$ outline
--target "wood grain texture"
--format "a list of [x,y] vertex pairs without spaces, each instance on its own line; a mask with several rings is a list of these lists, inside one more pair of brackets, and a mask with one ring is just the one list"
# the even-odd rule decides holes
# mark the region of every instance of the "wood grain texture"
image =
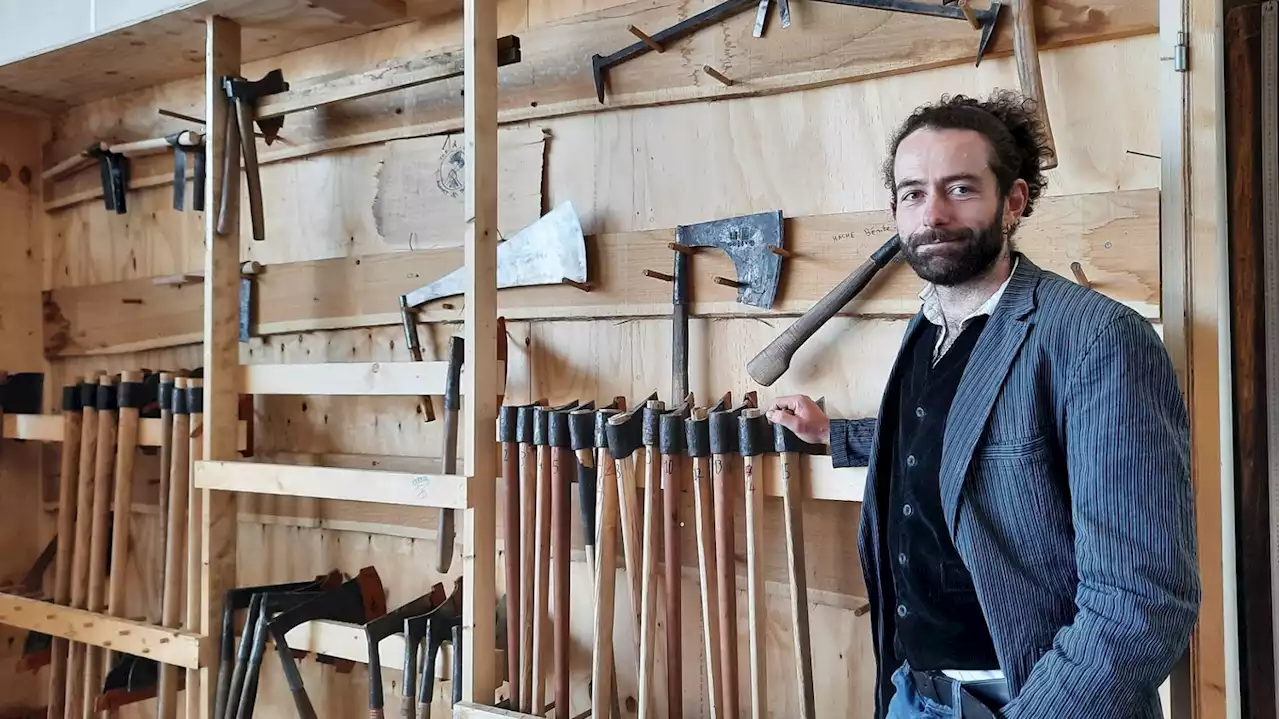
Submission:
[[42,53],[5,65],[0,72],[0,100],[54,112],[79,103],[200,75],[204,54],[204,19],[217,14],[242,23],[248,28],[246,60],[262,59],[367,32],[368,27],[301,0],[274,0],[251,2],[240,0],[214,0],[189,4],[188,8],[166,14],[50,52]]
[[[522,62],[501,69],[500,120],[506,123],[612,109],[791,91],[951,65],[971,67],[977,43],[974,34],[964,23],[816,3],[806,5],[792,16],[798,32],[759,41],[751,36],[753,16],[748,12],[723,23],[715,32],[699,33],[679,44],[679,52],[652,53],[610,71],[607,104],[597,103],[592,80],[590,56],[610,53],[632,42],[628,24],[653,29],[669,25],[713,3],[687,7],[670,0],[636,0],[586,11],[542,24],[525,3],[502,2],[496,32],[521,34]],[[309,116],[293,116],[285,130],[289,143],[260,153],[264,163],[369,143],[457,131],[463,125],[461,83],[455,80],[333,107]],[[460,15],[434,22],[397,27],[248,67],[246,76],[255,76],[279,66],[292,81],[339,72],[364,71],[377,62],[455,46],[461,31]],[[1156,0],[1129,2],[1121,0],[1069,0],[1045,9],[1037,29],[1041,49],[1051,49],[1153,33],[1156,29]],[[989,61],[1012,54],[1010,26],[1003,22],[979,73],[987,73]],[[82,148],[85,132],[61,132],[58,136],[74,140],[54,144],[54,163]],[[726,87],[700,71],[706,63],[733,75],[736,84]],[[174,83],[173,92],[195,97],[199,87],[195,83]],[[139,127],[137,137],[154,137],[165,133]]]
[[[1156,190],[1046,198],[1018,233],[1019,246],[1041,267],[1070,277],[1070,263],[1079,261],[1095,288],[1153,318],[1159,317],[1159,197]],[[257,330],[260,334],[399,324],[398,296],[452,270],[461,259],[458,250],[401,254],[269,266],[257,277]],[[891,218],[883,211],[787,219],[783,242],[797,257],[784,263],[778,298],[771,314],[738,304],[736,291],[711,281],[717,275],[735,276],[732,262],[721,252],[703,252],[693,259],[691,289],[693,315],[766,317],[804,312],[894,232]],[[50,355],[72,355],[168,346],[190,342],[197,329],[201,286],[160,286],[147,279],[104,285],[56,290],[47,294],[44,314]],[[588,276],[595,289],[587,294],[571,287],[512,288],[499,293],[499,308],[508,319],[559,319],[593,317],[659,316],[669,313],[670,286],[642,276],[642,269],[668,266],[673,230],[596,235],[588,238]],[[845,311],[850,314],[906,316],[918,310],[921,282],[900,263],[890,267]],[[429,304],[420,315],[427,321],[458,320],[462,298],[450,298]]]

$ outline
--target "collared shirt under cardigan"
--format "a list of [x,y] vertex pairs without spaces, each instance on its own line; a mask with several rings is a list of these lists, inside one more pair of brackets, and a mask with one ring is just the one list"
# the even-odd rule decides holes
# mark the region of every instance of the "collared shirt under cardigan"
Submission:
[[[951,408],[944,437],[939,486],[947,529],[972,578],[1014,700],[1003,711],[1007,718],[1156,719],[1162,716],[1157,689],[1187,645],[1200,603],[1186,405],[1166,349],[1148,321],[1126,306],[1038,267],[1022,254],[974,349]],[[834,467],[868,466],[859,537],[860,558],[871,604],[872,638],[877,660],[876,717],[882,717],[894,690],[888,678],[898,665],[892,655],[896,611],[883,526],[888,503],[885,460],[876,420],[832,420],[830,441]],[[925,317],[918,313],[907,330],[913,332]],[[889,382],[896,381],[901,363],[896,361]]]

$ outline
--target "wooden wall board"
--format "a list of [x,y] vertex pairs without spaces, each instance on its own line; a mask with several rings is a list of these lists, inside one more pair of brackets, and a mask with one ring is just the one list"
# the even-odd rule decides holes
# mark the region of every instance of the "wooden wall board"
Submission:
[[[1045,198],[1016,238],[1030,258],[1045,268],[1071,278],[1070,263],[1078,260],[1095,288],[1153,318],[1159,317],[1159,196],[1155,190]],[[399,324],[398,296],[449,272],[461,262],[460,251],[391,254],[269,266],[256,278],[256,332],[272,343],[276,333]],[[183,344],[197,338],[201,286],[158,286],[147,279],[57,290],[46,293],[45,320],[46,353],[50,356],[90,354]],[[798,255],[785,263],[777,302],[770,313],[738,304],[736,291],[713,283],[713,276],[736,277],[731,261],[721,252],[702,252],[692,261],[692,313],[704,316],[746,316],[762,319],[805,311],[893,233],[892,218],[884,211],[787,219],[783,244]],[[671,254],[664,244],[674,240],[674,230],[599,235],[588,238],[588,278],[595,288],[589,294],[568,286],[503,290],[498,297],[501,311],[511,319],[569,319],[663,315],[670,313],[670,285],[641,275],[644,268],[670,273]],[[905,267],[893,266],[850,309],[851,314],[908,316],[918,309],[919,280]],[[420,315],[427,321],[448,321],[460,317],[460,297],[433,303]]]
[[[442,149],[456,146],[458,135],[362,148],[261,167],[267,240],[242,245],[242,259],[270,263],[364,255],[430,247],[460,247],[464,221],[456,156]],[[203,270],[202,213],[173,211],[169,179],[173,176],[170,155],[155,158],[141,158],[134,171],[157,168],[163,186],[128,193],[128,214],[120,215],[106,211],[99,200],[58,209],[48,215],[52,241],[51,272],[45,287],[60,287]],[[516,128],[500,132],[502,183],[500,230],[510,235],[537,219],[542,210],[544,136],[538,129]],[[241,197],[242,223],[248,223],[248,201]],[[81,196],[101,195],[95,190]],[[427,151],[434,142],[438,151]]]
[[0,367],[10,372],[40,371],[43,365],[39,354],[32,351],[40,336],[39,309],[33,304],[43,256],[40,222],[36,207],[40,166],[39,142],[43,132],[42,121],[33,118],[0,113],[0,217],[5,231],[0,246],[0,335],[5,339],[0,344]]
[[[950,65],[971,65],[976,49],[976,35],[964,23],[817,3],[804,5],[795,14],[796,33],[778,33],[762,40],[750,37],[754,14],[747,12],[724,23],[719,32],[702,32],[680,43],[680,52],[652,53],[610,72],[610,92],[605,106],[596,101],[589,60],[594,53],[607,54],[635,40],[624,28],[631,24],[656,30],[696,11],[671,0],[635,0],[532,27],[525,3],[503,3],[499,11],[499,34],[521,33],[522,62],[501,69],[500,120],[505,123],[584,112],[705,99],[720,99],[802,89]],[[461,128],[460,79],[291,116],[283,133],[289,143],[259,150],[263,162],[269,162],[362,144],[455,131]],[[462,29],[459,16],[444,21],[402,26],[250,66],[246,73],[253,76],[279,66],[290,79],[364,70],[378,62],[455,45]],[[1069,0],[1042,11],[1037,35],[1044,50],[1153,33],[1156,29],[1156,0]],[[86,113],[73,111],[58,121],[57,139],[49,150],[52,163],[64,158],[101,133],[84,123]],[[140,123],[110,127],[132,139],[162,135],[173,123],[156,117],[144,91],[137,99]],[[1010,25],[1001,23],[988,58],[1011,55]],[[723,86],[700,73],[703,63],[719,67],[737,81],[731,88]],[[181,92],[194,96],[199,86],[188,83]],[[128,98],[116,98],[116,107],[134,105]]]
[[222,15],[245,25],[246,61],[262,59],[368,32],[371,28],[304,0],[208,0],[171,12],[49,52],[43,52],[0,66],[0,99],[52,111],[106,97],[201,74],[204,57],[204,19],[210,15]]

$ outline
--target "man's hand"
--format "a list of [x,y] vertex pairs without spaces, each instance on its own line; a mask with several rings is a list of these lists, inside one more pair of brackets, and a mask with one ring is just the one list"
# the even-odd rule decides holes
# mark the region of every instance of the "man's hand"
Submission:
[[812,444],[827,444],[829,440],[830,421],[824,411],[806,395],[790,395],[776,398],[766,412],[768,421],[788,427],[799,439]]

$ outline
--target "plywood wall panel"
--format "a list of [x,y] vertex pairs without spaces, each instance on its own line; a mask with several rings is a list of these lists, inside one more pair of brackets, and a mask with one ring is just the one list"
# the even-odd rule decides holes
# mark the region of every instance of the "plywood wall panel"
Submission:
[[[978,67],[958,66],[768,97],[637,109],[546,120],[553,137],[547,164],[549,204],[573,200],[588,232],[615,232],[666,227],[779,208],[789,217],[887,209],[889,197],[880,172],[892,131],[916,108],[947,93],[984,96],[995,88],[1017,88],[1013,59],[993,58]],[[1155,153],[1157,92],[1158,48],[1155,35],[1071,48],[1042,54],[1048,107],[1061,161],[1048,175],[1047,195],[1066,195],[1159,187],[1159,162],[1127,151]],[[1114,111],[1131,104],[1138,108],[1132,113]]]

